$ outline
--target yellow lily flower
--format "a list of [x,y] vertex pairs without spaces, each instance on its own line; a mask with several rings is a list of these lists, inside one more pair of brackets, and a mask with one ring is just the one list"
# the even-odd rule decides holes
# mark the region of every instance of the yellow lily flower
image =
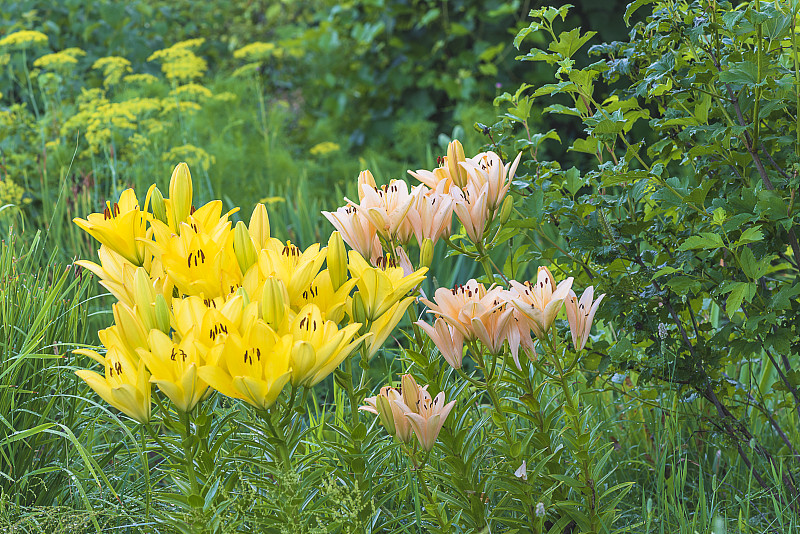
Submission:
[[274,276],[283,282],[287,290],[290,305],[295,309],[299,309],[302,293],[308,289],[324,263],[326,256],[326,248],[321,249],[318,243],[309,246],[306,250],[301,252],[299,248],[289,242],[283,245],[273,238],[259,254],[258,260],[260,272],[263,278]]
[[412,295],[392,305],[392,307],[370,324],[369,332],[372,336],[367,342],[368,355],[369,359],[377,353],[405,315],[407,309],[415,299]]
[[301,293],[299,299],[294,304],[298,309],[302,309],[308,304],[312,303],[319,307],[325,320],[331,320],[338,323],[344,318],[345,308],[350,292],[355,285],[357,281],[353,279],[348,279],[340,286],[338,290],[334,290],[329,270],[325,269],[318,274],[308,288]]
[[312,387],[329,375],[358,345],[368,334],[352,340],[353,336],[360,329],[361,323],[350,324],[340,330],[333,321],[325,321],[318,307],[312,303],[302,309],[293,320],[289,330],[294,340],[291,351],[292,382],[293,386],[301,386]]
[[159,388],[175,405],[178,410],[188,414],[202,398],[209,386],[197,375],[197,371],[205,362],[198,349],[198,344],[192,334],[184,337],[179,343],[175,343],[169,336],[158,330],[152,330],[148,336],[150,350],[138,349],[138,354],[144,362],[151,374],[149,381],[156,384]]
[[198,376],[213,388],[226,396],[244,400],[252,405],[262,409],[268,409],[276,400],[283,388],[290,379],[289,360],[292,339],[289,335],[278,337],[262,320],[256,320],[241,336],[236,332],[230,332],[224,344],[216,345],[207,355],[207,364],[198,368]]
[[105,371],[104,376],[89,370],[79,370],[75,373],[82,379],[109,404],[141,423],[148,423],[150,419],[150,409],[151,387],[149,383],[150,376],[143,361],[131,359],[125,351],[116,346],[111,346],[104,357],[93,350],[85,349],[76,350],[75,353],[88,356],[104,366]]
[[98,251],[99,264],[86,260],[79,260],[74,263],[88,270],[100,278],[100,284],[108,290],[114,297],[130,306],[134,306],[134,296],[131,291],[133,277],[136,267],[122,256],[105,245],[101,245]]
[[349,267],[352,277],[357,279],[357,286],[363,302],[367,318],[374,321],[388,310],[424,279],[427,268],[423,267],[405,277],[402,267],[387,265],[385,269],[371,267],[357,251],[350,251],[349,258]]
[[138,240],[146,236],[147,230],[147,223],[151,216],[146,210],[141,210],[137,198],[133,189],[127,189],[121,193],[118,201],[113,204],[106,202],[106,207],[103,213],[92,213],[86,219],[74,218],[73,222],[101,243],[117,253],[135,265],[140,266],[145,263],[145,252],[143,243]]

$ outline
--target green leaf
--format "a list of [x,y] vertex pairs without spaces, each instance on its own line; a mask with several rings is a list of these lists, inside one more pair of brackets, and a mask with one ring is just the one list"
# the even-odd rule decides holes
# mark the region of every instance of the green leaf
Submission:
[[759,83],[758,74],[758,65],[752,61],[741,61],[743,62],[731,63],[728,69],[719,73],[719,80],[724,83],[731,83],[741,85],[750,85]]
[[740,282],[736,282],[732,284],[732,288],[726,302],[726,312],[730,318],[738,311],[741,306],[743,300],[747,298],[748,302],[752,299],[755,294],[756,289],[756,285],[752,283]]
[[712,250],[718,248],[724,247],[724,244],[720,235],[709,232],[703,232],[698,236],[691,236],[679,247],[679,251],[683,251],[697,249]]
[[628,5],[623,18],[626,25],[629,25],[630,17],[640,8],[645,5],[651,4],[656,2],[656,0],[636,0]]
[[580,28],[574,28],[568,32],[562,32],[558,37],[556,41],[551,42],[547,49],[557,54],[564,58],[570,58],[590,39],[597,33],[593,31],[586,32],[583,36],[580,33]]
[[738,240],[736,241],[735,246],[738,246],[750,243],[758,242],[763,240],[764,236],[763,232],[760,231],[761,226],[760,225],[753,227],[749,228],[743,232]]

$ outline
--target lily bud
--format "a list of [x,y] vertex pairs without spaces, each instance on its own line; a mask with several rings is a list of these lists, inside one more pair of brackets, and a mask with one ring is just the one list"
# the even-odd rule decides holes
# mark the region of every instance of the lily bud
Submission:
[[256,246],[257,250],[261,250],[266,242],[270,239],[270,225],[267,210],[265,205],[260,203],[255,206],[250,219],[248,228],[250,235]]
[[304,341],[296,341],[291,350],[291,365],[292,371],[291,381],[294,386],[304,385],[304,383],[308,377],[307,375],[311,372],[316,362],[316,357],[314,348],[311,343]]
[[154,184],[152,184],[150,192],[150,201],[154,217],[163,223],[168,224],[168,220],[164,198],[162,193],[158,187]]
[[168,335],[171,327],[169,310],[165,299],[163,295],[159,294],[155,298],[155,328]]
[[262,318],[272,329],[277,331],[285,316],[286,310],[286,303],[288,299],[287,291],[282,281],[276,278],[270,277],[265,280],[262,292],[261,305]]
[[257,259],[257,252],[247,228],[243,222],[239,221],[235,226],[233,247],[238,264],[242,273],[246,273],[252,265],[256,263]]
[[391,436],[395,436],[396,432],[396,428],[393,413],[390,402],[391,402],[387,397],[381,394],[376,397],[376,406],[380,422]]
[[454,140],[448,145],[447,154],[447,164],[449,173],[452,180],[459,188],[463,188],[467,182],[467,171],[461,167],[460,163],[466,160],[462,144],[458,140]]
[[401,393],[403,398],[403,402],[412,410],[416,411],[419,399],[420,399],[419,392],[419,387],[412,375],[406,374],[401,377]]
[[433,241],[429,238],[425,238],[422,243],[420,249],[420,267],[430,267],[432,262],[434,250],[434,246]]
[[153,305],[156,294],[146,270],[140,267],[136,269],[134,276],[134,281],[135,303],[138,315],[142,322],[145,329],[149,332],[151,329],[156,328],[156,320]]
[[338,231],[334,231],[329,238],[327,250],[327,265],[334,291],[337,291],[347,280],[347,255],[342,237]]
[[509,195],[505,199],[501,207],[499,220],[501,225],[506,224],[510,218],[513,208],[513,197]]
[[354,323],[360,323],[366,326],[367,319],[366,309],[360,292],[356,292],[352,298],[352,318]]
[[234,294],[234,296],[241,296],[242,298],[242,306],[245,307],[251,303],[250,298],[248,293],[245,289],[244,287],[239,287]]
[[188,166],[185,162],[181,162],[175,168],[171,177],[169,189],[174,227],[179,228],[180,223],[184,221],[191,213],[193,195],[192,180]]

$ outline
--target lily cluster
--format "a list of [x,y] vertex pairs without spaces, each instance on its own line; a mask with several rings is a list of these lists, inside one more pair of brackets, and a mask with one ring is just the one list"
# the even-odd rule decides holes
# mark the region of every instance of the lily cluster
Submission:
[[427,390],[428,386],[420,387],[411,375],[405,374],[401,380],[401,388],[386,386],[381,389],[379,394],[365,399],[366,405],[358,409],[378,415],[380,422],[389,433],[402,443],[408,443],[415,435],[422,449],[428,452],[432,450],[441,429],[450,412],[455,405],[455,401],[445,404],[445,395],[442,391],[433,398]]
[[432,171],[426,170],[408,171],[423,184],[412,188],[403,180],[391,180],[389,184],[378,187],[370,171],[362,171],[358,179],[358,202],[345,198],[348,204],[333,212],[322,212],[342,235],[347,244],[374,263],[383,255],[384,246],[392,252],[416,239],[423,257],[432,252],[432,248],[439,239],[449,237],[452,229],[452,217],[454,212],[471,241],[479,243],[494,219],[504,212],[510,213],[511,204],[504,201],[519,162],[521,153],[509,168],[495,152],[482,152],[471,158],[466,158],[461,143],[456,140],[449,144],[447,155],[440,159],[441,166]]
[[112,308],[116,324],[98,333],[106,351],[78,350],[104,366],[103,375],[86,369],[77,372],[105,401],[142,423],[150,420],[151,388],[152,383],[183,412],[189,412],[213,390],[265,410],[272,406],[286,385],[309,388],[321,381],[360,346],[367,357],[377,352],[415,298],[407,294],[425,278],[425,267],[407,274],[395,265],[372,266],[355,250],[348,255],[339,232],[333,232],[326,248],[317,243],[304,249],[272,238],[266,206],[257,204],[247,224],[229,219],[236,210],[223,214],[220,200],[194,209],[191,174],[184,162],[173,171],[167,200],[153,185],[141,208],[133,189],[124,190],[117,203],[106,205],[105,210],[74,222],[100,242],[99,264],[83,260],[76,263],[95,273],[118,301]]
[[575,350],[582,350],[587,342],[594,316],[605,293],[594,300],[594,287],[588,287],[579,299],[572,289],[573,278],[567,278],[556,285],[555,279],[547,266],[538,268],[537,279],[533,282],[520,283],[512,280],[508,289],[493,285],[488,289],[474,279],[453,289],[440,288],[435,291],[433,301],[421,299],[435,317],[433,325],[420,320],[416,323],[427,333],[448,363],[455,369],[461,369],[465,343],[479,341],[492,353],[499,355],[507,344],[517,366],[520,367],[518,356],[521,347],[530,357],[534,352],[534,339],[547,340],[553,323],[560,311],[565,307]]

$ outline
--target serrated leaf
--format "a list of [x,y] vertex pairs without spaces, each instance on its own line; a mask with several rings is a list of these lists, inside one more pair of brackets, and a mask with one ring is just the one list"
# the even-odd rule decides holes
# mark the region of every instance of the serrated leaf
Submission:
[[712,250],[718,248],[724,247],[724,243],[720,235],[710,232],[703,232],[698,236],[690,236],[679,248],[680,251],[692,250],[697,249]]
[[743,232],[740,237],[735,244],[737,246],[755,242],[763,241],[764,236],[763,232],[760,230],[761,226],[760,225],[748,229]]
[[746,297],[749,302],[755,294],[756,286],[754,283],[739,282],[734,283],[726,302],[726,312],[730,318],[738,311],[743,301]]
[[626,25],[629,25],[630,17],[640,8],[644,6],[655,2],[657,0],[636,0],[627,6],[623,19]]

